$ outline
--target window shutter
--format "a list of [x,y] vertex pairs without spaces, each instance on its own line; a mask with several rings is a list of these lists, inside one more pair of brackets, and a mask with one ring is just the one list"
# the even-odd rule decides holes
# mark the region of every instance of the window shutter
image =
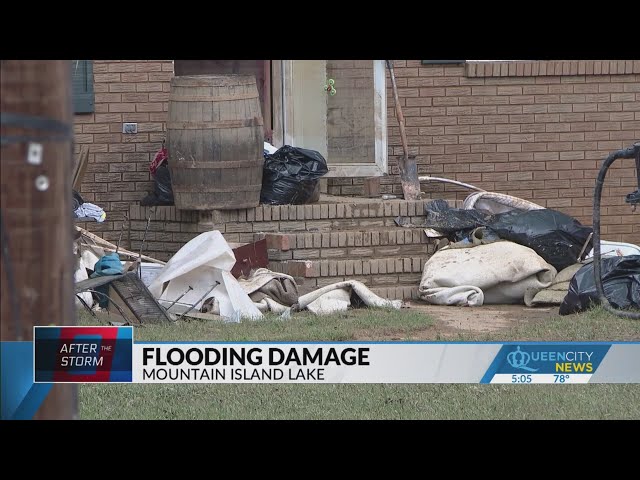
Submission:
[[72,60],[71,64],[72,72],[72,96],[74,113],[94,113],[93,63],[91,60]]

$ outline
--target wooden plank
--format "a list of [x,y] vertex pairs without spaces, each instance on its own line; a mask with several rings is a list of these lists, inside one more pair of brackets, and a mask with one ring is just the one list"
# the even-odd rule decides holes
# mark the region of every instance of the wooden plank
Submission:
[[192,311],[185,315],[185,317],[195,318],[203,320],[214,320],[221,321],[222,317],[218,315],[210,313],[204,313],[196,311]]
[[[98,244],[97,246],[101,248],[106,251],[114,251],[118,248],[116,245],[103,239],[100,237],[76,225],[76,230],[80,232],[83,236],[92,240]],[[134,257],[132,258],[137,258],[139,254],[125,249],[121,247],[118,251],[124,255]],[[154,263],[163,264],[167,263],[144,255],[142,255],[141,258],[150,262]],[[92,246],[91,244],[86,246]]]
[[273,116],[272,99],[271,76],[271,60],[264,60],[263,63],[264,75],[263,98],[263,116],[265,136],[266,141],[272,144],[273,128],[273,122],[272,120]]
[[276,147],[281,148],[284,144],[283,105],[282,87],[283,89],[282,76],[282,60],[271,60],[271,81],[272,103],[272,114],[273,118],[272,131],[272,140],[270,143]]
[[79,191],[81,186],[82,181],[85,173],[88,167],[89,153],[89,146],[83,146],[80,153],[79,158],[76,169],[74,173],[72,185],[73,190]]
[[380,177],[368,177],[370,178],[365,178],[363,183],[364,189],[364,196],[369,198],[376,197],[380,197]]
[[[139,258],[148,262],[157,264],[162,265],[166,265],[166,262],[161,261],[145,255],[143,253],[140,257],[138,253],[132,252],[121,247],[118,251],[118,253],[121,257],[125,257],[134,259],[134,260]],[[105,253],[111,253],[115,252],[115,248],[112,248],[100,246],[96,246],[88,244],[81,244],[82,246],[93,247],[101,248]]]
[[95,289],[100,286],[110,283],[115,280],[122,277],[124,274],[118,274],[114,275],[101,276],[80,281],[75,284],[75,292],[78,293],[90,289]]

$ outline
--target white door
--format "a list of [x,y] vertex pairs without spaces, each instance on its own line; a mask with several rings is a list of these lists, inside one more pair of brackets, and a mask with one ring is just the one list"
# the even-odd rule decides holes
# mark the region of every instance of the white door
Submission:
[[274,69],[272,73],[274,116],[274,144],[278,147],[285,144],[319,151],[326,158],[329,169],[328,177],[360,177],[381,176],[387,174],[387,144],[385,61],[323,60],[283,60],[273,62]]

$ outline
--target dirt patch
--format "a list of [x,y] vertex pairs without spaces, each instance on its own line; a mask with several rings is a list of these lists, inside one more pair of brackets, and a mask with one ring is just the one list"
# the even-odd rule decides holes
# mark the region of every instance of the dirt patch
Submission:
[[462,333],[489,333],[512,328],[528,323],[543,322],[557,315],[557,308],[538,308],[534,309],[518,305],[491,305],[479,307],[436,306],[417,301],[405,302],[406,307],[402,311],[415,311],[422,312],[434,319],[435,323],[423,329],[412,332],[389,330],[382,333],[378,332],[373,336],[370,331],[363,330],[355,333],[354,338],[361,341],[378,340],[406,340],[431,341],[456,339]]
[[502,329],[515,327],[525,322],[538,321],[544,321],[557,315],[557,308],[529,308],[518,305],[487,305],[480,307],[464,307],[431,305],[419,302],[407,302],[408,308],[424,312],[434,318],[439,326],[449,329],[476,332],[494,332]]

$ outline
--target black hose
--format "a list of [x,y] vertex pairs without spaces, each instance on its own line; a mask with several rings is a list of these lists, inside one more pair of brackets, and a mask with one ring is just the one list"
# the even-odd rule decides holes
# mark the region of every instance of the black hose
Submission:
[[606,174],[608,170],[615,160],[622,158],[634,158],[640,153],[640,144],[637,144],[632,147],[614,152],[606,158],[599,172],[596,182],[594,194],[593,221],[593,225],[594,275],[594,279],[600,302],[606,310],[618,316],[633,319],[640,319],[640,312],[636,312],[617,309],[612,306],[606,296],[602,285],[600,231],[600,211],[602,190]]

